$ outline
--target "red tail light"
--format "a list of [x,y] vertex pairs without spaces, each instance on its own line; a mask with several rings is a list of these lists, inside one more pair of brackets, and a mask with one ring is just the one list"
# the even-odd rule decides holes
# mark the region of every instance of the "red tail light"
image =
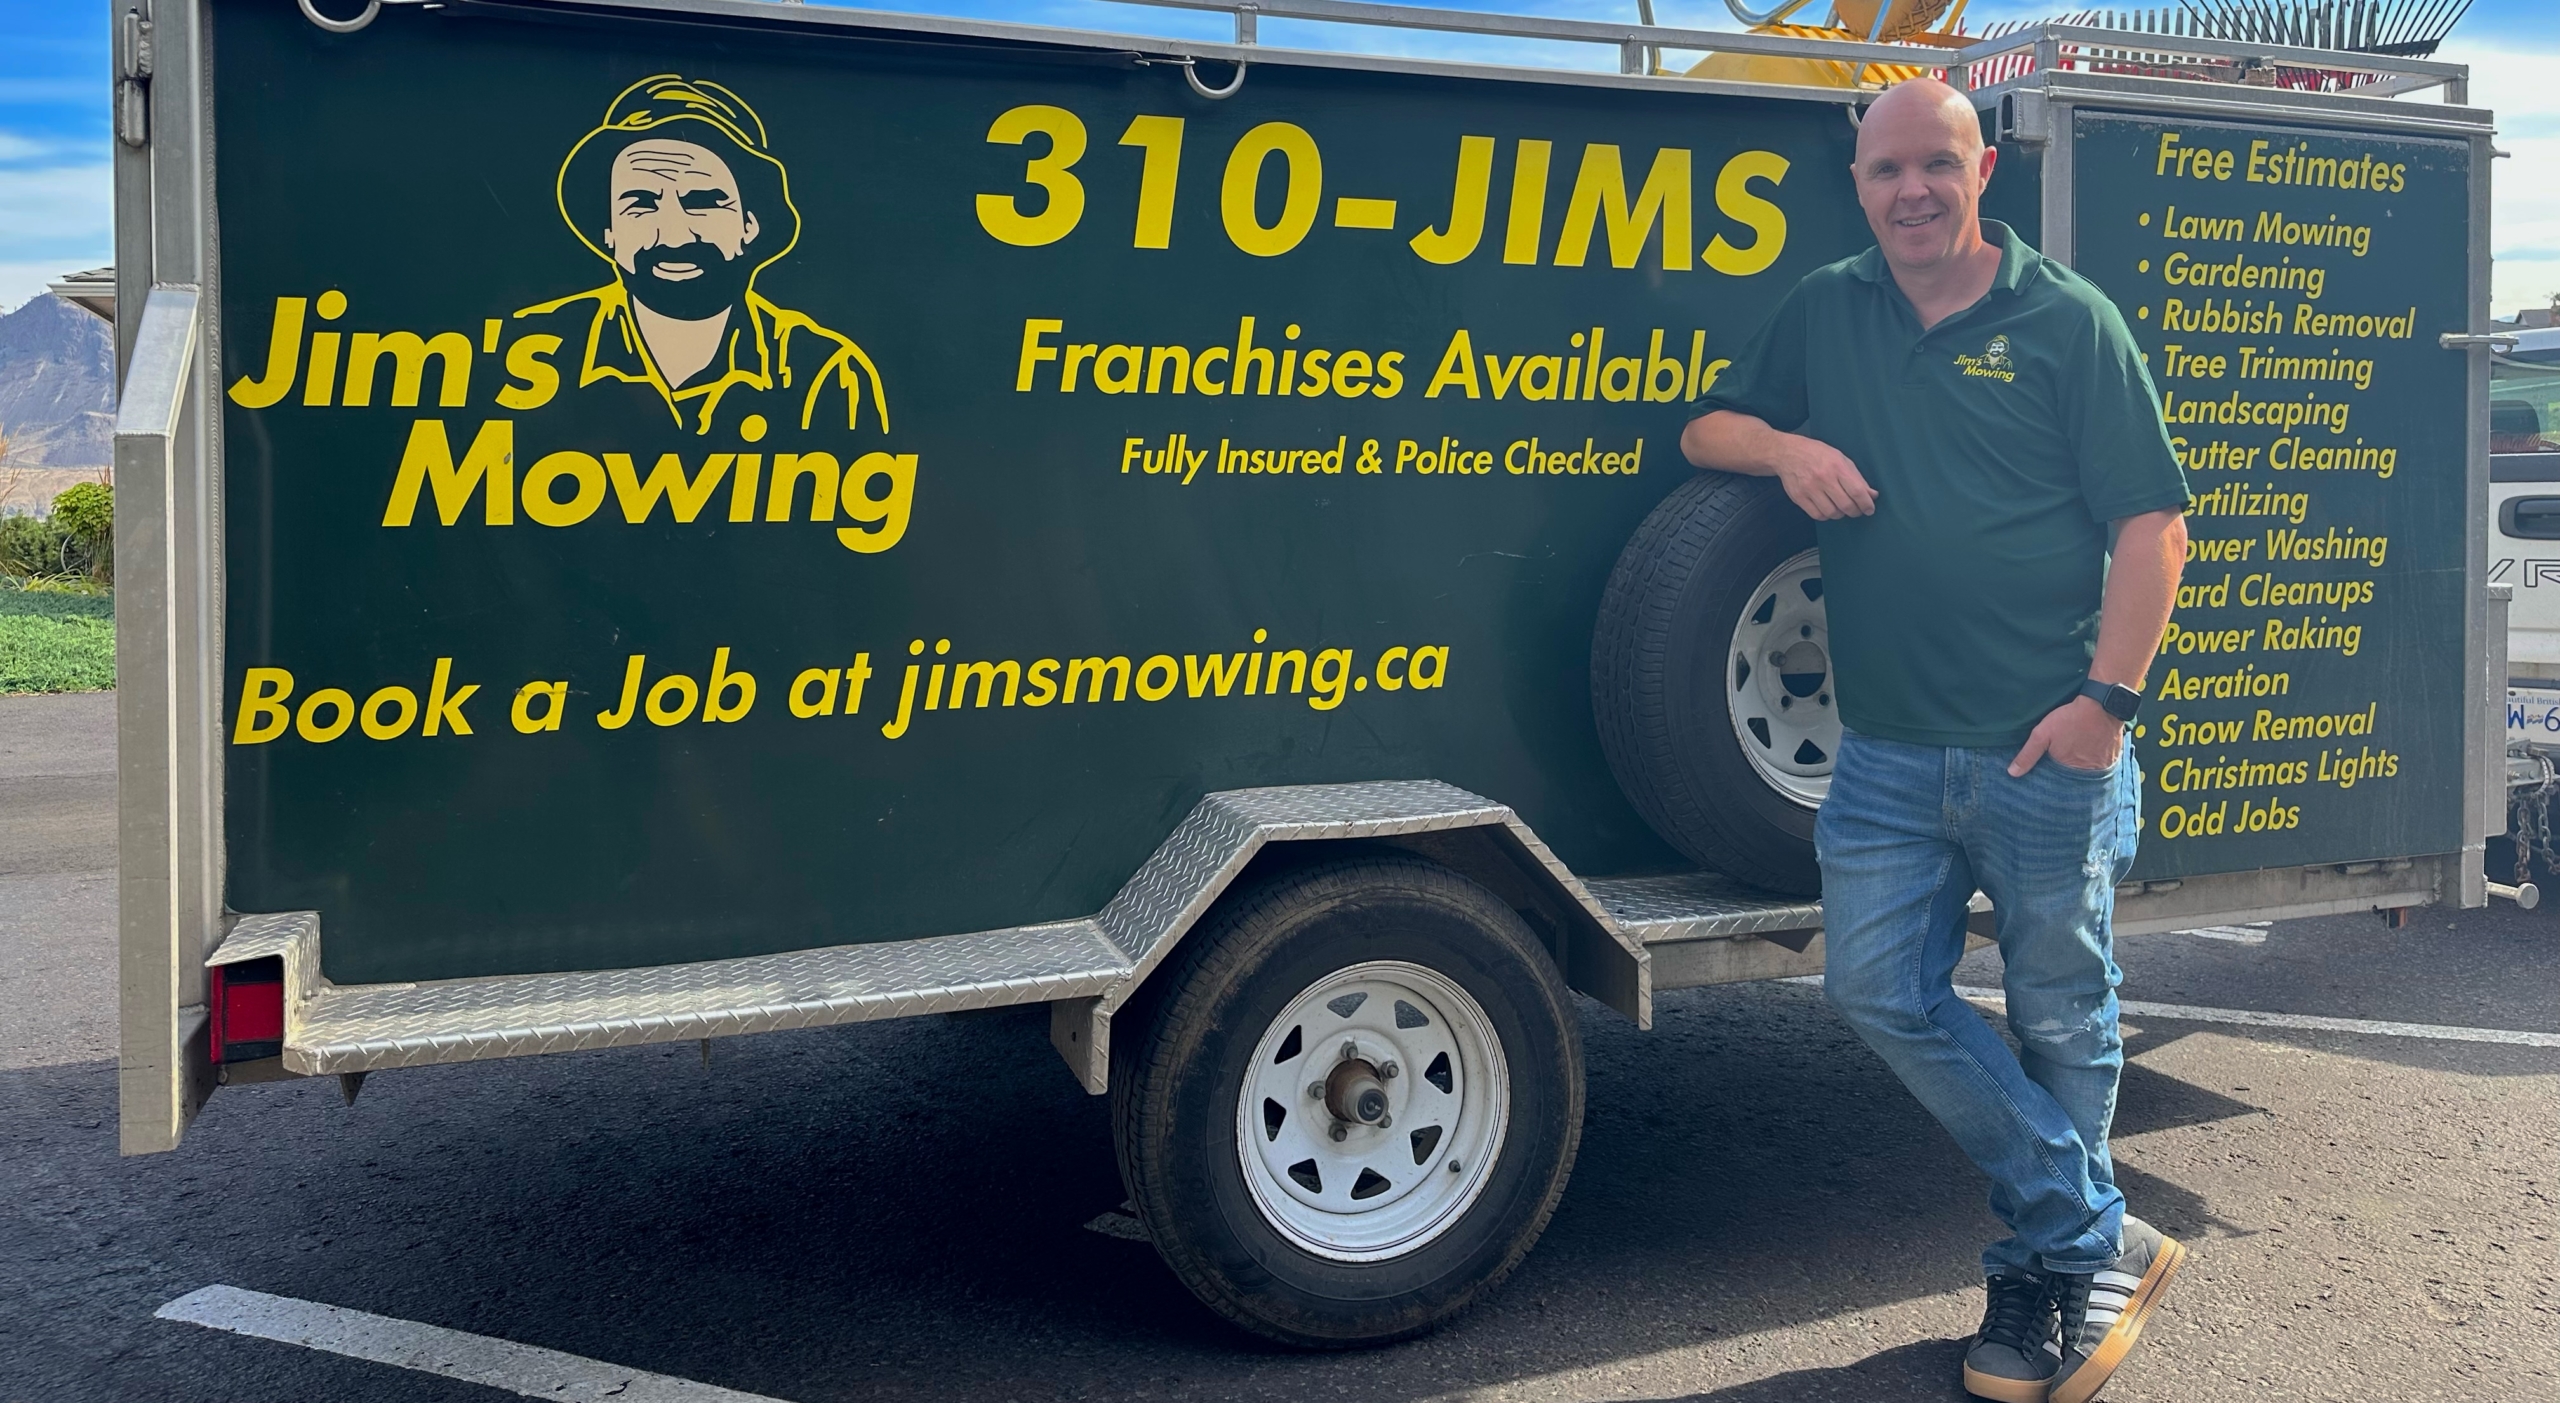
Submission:
[[282,961],[278,957],[210,967],[210,1057],[214,1063],[234,1063],[280,1055],[283,1046],[284,1012]]

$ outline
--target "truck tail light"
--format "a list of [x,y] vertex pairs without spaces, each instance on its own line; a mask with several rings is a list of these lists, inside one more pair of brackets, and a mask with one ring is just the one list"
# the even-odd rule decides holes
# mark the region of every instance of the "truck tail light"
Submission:
[[210,967],[210,1057],[214,1063],[235,1063],[281,1055],[284,1032],[284,989],[281,957],[273,957]]

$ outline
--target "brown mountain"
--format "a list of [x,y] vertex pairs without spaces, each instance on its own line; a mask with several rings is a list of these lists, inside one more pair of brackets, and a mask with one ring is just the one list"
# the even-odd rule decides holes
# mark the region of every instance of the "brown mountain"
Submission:
[[111,462],[115,393],[113,335],[104,320],[47,294],[0,318],[0,439],[6,439],[0,469],[99,470]]

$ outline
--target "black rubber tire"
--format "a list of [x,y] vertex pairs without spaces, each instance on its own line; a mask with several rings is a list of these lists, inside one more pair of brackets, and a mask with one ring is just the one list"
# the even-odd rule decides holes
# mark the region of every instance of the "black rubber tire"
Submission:
[[1819,892],[1813,847],[1814,811],[1775,789],[1755,770],[1736,736],[1723,680],[1728,644],[1757,587],[1782,563],[1814,546],[1813,524],[1771,480],[1705,471],[1673,491],[1642,523],[1620,555],[1604,593],[1594,633],[1591,698],[1601,746],[1618,784],[1641,816],[1663,839],[1695,862],[1757,886],[1796,895]]
[[[1379,1344],[1427,1332],[1453,1317],[1506,1277],[1530,1250],[1560,1200],[1577,1151],[1584,1106],[1584,1068],[1569,992],[1551,959],[1517,913],[1484,888],[1438,864],[1408,857],[1362,855],[1299,867],[1227,899],[1163,972],[1151,1024],[1112,1049],[1114,1135],[1125,1185],[1164,1262],[1210,1308],[1253,1333],[1299,1348],[1341,1348]],[[1405,1256],[1360,1265],[1327,1260],[1302,1250],[1265,1222],[1242,1175],[1235,1130],[1238,1090],[1264,1031],[1302,991],[1336,970],[1382,958],[1412,961],[1455,981],[1482,1005],[1505,1052],[1511,1091],[1508,1127],[1491,1176],[1468,1213],[1442,1233]]]

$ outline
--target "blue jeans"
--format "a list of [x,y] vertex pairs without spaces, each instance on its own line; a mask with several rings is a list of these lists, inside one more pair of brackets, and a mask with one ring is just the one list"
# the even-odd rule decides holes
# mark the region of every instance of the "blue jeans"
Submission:
[[[2111,957],[2114,887],[2129,874],[2140,829],[2140,779],[2129,738],[2116,767],[2103,773],[2069,769],[2047,756],[2022,779],[2006,773],[2015,751],[1919,746],[1846,733],[1815,831],[1824,891],[1827,999],[1992,1180],[1991,1206],[2012,1234],[1983,1253],[1986,1274],[2097,1271],[2119,1256],[2124,1199],[2114,1184],[2107,1140],[2123,1061],[2115,989],[2122,976]],[[1993,901],[2015,1054],[1950,984],[1964,947],[1968,902],[1978,887]]]

